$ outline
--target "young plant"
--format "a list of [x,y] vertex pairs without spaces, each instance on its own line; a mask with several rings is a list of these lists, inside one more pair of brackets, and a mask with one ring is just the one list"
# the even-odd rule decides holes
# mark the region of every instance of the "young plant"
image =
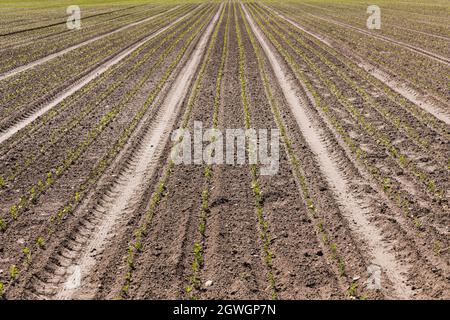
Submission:
[[13,281],[17,279],[19,273],[18,269],[16,265],[11,265],[9,271],[10,279],[13,280]]
[[18,214],[18,207],[15,205],[13,205],[10,209],[10,214],[13,220],[17,220]]
[[32,187],[30,190],[30,199],[31,203],[36,204],[37,202],[37,196],[36,187]]
[[334,256],[335,254],[336,256],[337,250],[337,245],[335,243],[331,243],[330,246],[331,250]]
[[24,263],[25,265],[29,265],[31,262],[32,258],[31,254],[31,250],[27,247],[25,247],[22,251],[24,255],[25,260]]
[[53,179],[53,175],[52,172],[48,172],[47,174],[46,185],[49,186],[53,185],[54,181]]
[[134,254],[135,250],[134,247],[130,246],[128,249],[127,263],[130,269],[134,269]]
[[357,295],[358,284],[354,282],[354,283],[351,284],[348,290],[348,293],[350,297],[356,297]]
[[208,166],[206,166],[204,174],[205,177],[209,179],[210,177],[211,179],[211,168]]
[[209,195],[208,190],[203,190],[202,195],[202,210],[205,211],[208,209],[208,203]]
[[344,276],[345,274],[345,263],[341,260],[339,260],[338,263],[338,265],[340,276]]
[[38,237],[36,241],[36,245],[40,248],[43,248],[45,246],[45,242],[44,238],[40,236],[41,237]]
[[141,240],[142,236],[142,232],[141,229],[137,229],[134,233],[135,240],[134,247],[136,251],[140,251],[142,248],[142,244]]
[[200,269],[203,263],[203,259],[202,252],[203,250],[200,244],[199,243],[195,243],[194,248],[194,262],[192,266],[193,271],[196,272]]
[[43,193],[45,190],[45,185],[42,180],[39,180],[37,184],[37,187],[40,193]]

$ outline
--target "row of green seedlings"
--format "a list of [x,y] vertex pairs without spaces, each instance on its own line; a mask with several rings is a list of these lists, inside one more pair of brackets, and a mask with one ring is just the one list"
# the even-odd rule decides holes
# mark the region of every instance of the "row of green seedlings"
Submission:
[[[246,19],[244,20],[246,29],[257,57],[258,66],[264,85],[266,96],[270,104],[275,121],[280,132],[288,155],[290,165],[311,219],[316,223],[316,232],[324,248],[328,248],[332,260],[338,271],[339,276],[343,278],[346,276],[345,262],[340,256],[336,243],[330,241],[330,235],[325,224],[318,215],[315,203],[311,196],[306,177],[304,176],[302,167],[300,162],[296,156],[292,141],[289,137],[284,121],[279,109],[278,104],[274,96],[270,83],[268,74],[264,64],[263,56]],[[351,298],[365,298],[365,296],[360,294],[358,288],[358,284],[352,281],[348,286],[348,293]]]
[[[72,57],[70,59],[73,63],[66,65],[64,69],[69,76],[79,74],[79,66],[94,66],[103,61],[106,57],[114,54],[123,47],[120,41],[130,41],[129,35],[122,33],[110,35],[107,39],[102,39],[87,46],[87,48],[90,48],[88,54],[85,47],[82,51],[74,51],[70,53]],[[33,85],[32,98],[38,98],[43,94],[48,94],[46,84],[51,83],[59,84],[61,81],[60,74],[55,72],[48,73],[47,78],[38,77],[41,80],[45,80],[42,84],[46,87],[36,87],[37,82],[29,83],[29,80],[38,75],[42,75],[43,71],[39,69],[29,72],[20,74],[7,80],[3,85],[12,88],[20,88],[11,93],[2,96],[1,104],[7,103],[15,99],[15,104],[3,109],[0,114],[7,114],[21,106],[20,102],[15,97],[26,97],[25,93],[30,90],[30,85]],[[139,33],[133,34],[135,41],[143,38],[148,34],[148,30],[154,30],[165,21],[165,17],[161,17],[135,28],[140,28]],[[70,58],[62,57],[52,61],[51,65],[56,69],[55,63],[57,64],[64,60],[65,61]],[[168,14],[172,15],[177,14],[177,11],[185,12],[179,9]],[[28,82],[28,86],[23,84]]]
[[344,95],[333,82],[328,79],[317,66],[314,65],[311,61],[299,48],[286,38],[285,34],[274,29],[272,25],[269,24],[270,28],[292,48],[308,65],[327,87],[336,97],[341,104],[345,107],[352,117],[360,126],[364,131],[372,137],[375,142],[387,151],[387,153],[398,166],[406,171],[422,185],[426,194],[433,200],[437,202],[446,210],[448,210],[445,196],[446,190],[444,188],[439,189],[435,180],[429,177],[427,173],[422,170],[410,159],[393,145],[387,135],[383,134],[367,120],[364,116]]
[[[409,41],[414,40],[421,40],[417,42],[428,42],[429,36],[423,35],[425,34],[418,30],[411,29],[412,25],[417,21],[412,20],[405,22],[409,16],[410,12],[408,12],[408,16],[404,15],[399,16],[397,11],[389,15],[389,12],[384,13],[383,18],[383,23],[386,28],[383,28],[383,33],[389,34],[395,38],[402,38]],[[365,17],[361,15],[360,9],[356,7],[348,5],[331,8],[323,15],[331,18],[340,20],[355,27],[360,27],[361,23],[365,23]],[[425,26],[421,23],[418,29],[422,29]],[[399,21],[403,23],[404,27],[398,25]],[[406,29],[409,33],[404,33]]]
[[[6,65],[7,61],[2,65],[2,69],[7,69],[5,71],[13,69],[17,67],[46,56],[52,52],[59,51],[59,49],[63,49],[67,46],[71,46],[76,38],[66,37],[58,39],[57,48],[53,42],[46,42],[45,44],[35,48],[37,50],[17,52],[17,49],[13,49],[15,52],[16,61],[12,61],[16,64],[10,69]],[[134,27],[133,29],[140,32],[134,35],[137,40],[142,34],[142,30],[139,30],[140,27],[144,29],[150,25],[153,25],[153,20],[147,22]],[[109,39],[114,42],[123,41],[124,32],[121,33],[116,33],[108,36],[106,40]],[[101,47],[99,44],[105,45],[105,38],[95,42],[91,45],[87,45],[86,47],[97,49],[101,52]],[[154,16],[163,12],[166,10],[153,10],[149,16],[147,12],[145,17]],[[178,12],[188,9],[185,7],[180,7],[167,14],[171,14],[174,12]],[[73,35],[81,35],[85,37],[90,35],[84,32],[82,33],[76,33]],[[104,34],[109,32],[101,29],[96,32]],[[108,23],[107,27],[111,27],[112,25]],[[49,46],[51,46],[51,50],[49,50]]]
[[[445,79],[436,79],[436,73],[433,72],[439,68],[437,63],[430,59],[424,59],[422,55],[410,51],[392,44],[388,44],[384,41],[374,38],[370,42],[372,48],[375,44],[380,48],[377,50],[371,50],[367,58],[371,60],[377,65],[382,66],[386,70],[392,70],[391,74],[395,73],[395,75],[399,76],[411,83],[417,89],[426,87],[428,90],[432,90],[434,95],[445,101],[446,97],[442,90],[438,87],[442,84],[444,87]],[[349,43],[367,43],[366,37],[355,32],[351,32],[347,29],[343,32],[336,32],[336,25],[331,26],[321,21],[314,20],[308,17],[302,17],[303,21],[307,21],[327,34],[331,33],[341,41]],[[411,56],[410,62],[414,62],[415,66],[405,69],[398,66],[403,66],[402,60],[406,53]],[[397,52],[389,56],[396,59],[387,59],[383,52],[387,51],[392,51]],[[429,79],[434,79],[440,82],[430,82]],[[344,34],[346,38],[342,38]],[[414,70],[416,72],[410,72]]]
[[[129,126],[125,128],[122,134],[109,151],[91,172],[88,178],[79,188],[67,203],[62,207],[55,214],[50,217],[48,225],[43,227],[40,233],[43,234],[36,238],[36,243],[29,247],[24,248],[24,255],[20,258],[18,263],[10,266],[10,275],[8,283],[10,285],[17,280],[21,271],[26,271],[30,264],[32,252],[45,248],[45,245],[53,235],[58,224],[62,223],[64,218],[73,212],[86,194],[88,190],[92,188],[117,155],[123,148],[139,123],[153,103],[184,55],[187,49],[191,44],[196,35],[204,24],[193,32],[191,32],[194,27],[198,26],[199,22],[205,19],[197,19],[186,33],[191,35],[189,39],[181,50],[177,57],[160,80],[155,89],[151,92],[146,101],[136,114]],[[206,12],[204,16],[210,15],[212,9]],[[164,192],[164,182],[161,187],[161,193]],[[173,164],[170,164],[168,171],[173,169]],[[22,262],[23,270],[18,267]]]
[[[357,85],[355,81],[344,73],[343,73],[341,69],[337,67],[336,63],[333,63],[320,54],[317,49],[315,49],[296,34],[287,29],[295,29],[292,25],[283,22],[284,28],[282,28],[279,22],[274,19],[273,15],[269,15],[266,11],[266,16],[283,32],[287,32],[292,37],[296,39],[296,41],[313,53],[324,63],[344,80],[348,84],[353,88],[354,92],[358,92],[361,97],[384,118],[392,125],[396,127],[399,131],[403,131],[408,137],[412,139],[416,146],[422,149],[423,152],[430,152],[430,143],[426,138],[422,138],[420,134],[411,126],[399,117],[392,113],[385,107],[381,104],[363,88]],[[449,160],[437,150],[433,150],[433,154],[441,163],[445,163]],[[335,55],[332,55],[341,65],[346,66],[345,62]]]
[[[133,233],[133,240],[127,250],[127,256],[126,261],[128,269],[125,275],[122,287],[115,299],[126,299],[129,295],[130,288],[133,278],[133,272],[135,268],[135,261],[137,254],[142,251],[142,238],[148,236],[148,229],[152,222],[156,210],[161,201],[165,198],[168,193],[167,188],[167,183],[173,171],[175,165],[172,159],[169,159],[161,177],[158,182],[156,189],[150,200],[149,207],[143,219],[143,222],[137,227]],[[192,93],[189,98],[184,115],[184,119],[182,125],[183,130],[187,128],[194,104],[198,96],[205,71],[214,42],[217,34],[208,48],[207,57],[203,62],[201,68],[194,85]],[[177,150],[182,142],[183,138],[182,135],[172,148],[172,152],[177,153]],[[208,19],[203,19],[204,21],[201,28],[205,26]],[[196,34],[192,34],[192,39],[194,38]],[[223,16],[223,12],[221,13],[221,20]]]
[[[156,39],[150,43],[151,49],[147,52],[131,67],[127,68],[126,72],[121,73],[119,78],[115,80],[113,84],[107,87],[105,91],[89,102],[85,109],[76,114],[74,118],[69,119],[68,123],[61,126],[56,130],[49,134],[49,139],[46,144],[42,145],[36,153],[33,153],[25,159],[23,166],[20,166],[17,161],[16,164],[9,174],[7,174],[7,179],[11,182],[15,180],[17,176],[23,172],[43,154],[47,151],[75,127],[103,101],[113,92],[118,88],[138,70],[145,63],[151,58],[153,58],[154,53],[158,50],[165,44],[172,40],[175,35],[188,26],[192,22],[188,21],[183,23],[180,29],[178,24],[173,26],[174,31],[162,39]],[[88,90],[94,88],[93,86],[89,86]],[[64,103],[64,107],[68,106],[68,103]],[[89,91],[83,90],[84,93]],[[141,48],[139,48],[139,52],[141,52]],[[146,46],[147,49],[150,46]],[[12,189],[14,186],[10,186]]]
[[[394,158],[398,158],[398,164],[404,169],[410,169],[412,173],[413,177],[415,177],[425,186],[428,193],[436,200],[442,202],[445,197],[445,189],[443,188],[439,190],[436,186],[436,181],[428,177],[426,173],[418,168],[414,163],[392,145],[388,137],[379,133],[379,131],[374,128],[372,124],[367,122],[363,115],[361,113],[343,94],[328,78],[321,73],[318,73],[320,79],[327,84],[331,91],[335,93],[339,100],[361,124],[361,125],[370,135],[375,136],[374,138],[377,142],[381,142],[386,150],[387,149]],[[342,74],[342,77],[351,85],[354,90],[364,96],[368,99],[368,95],[364,90],[357,86],[355,82]],[[303,46],[308,47],[312,53],[315,50],[294,35],[288,30],[276,31],[272,26],[272,30],[279,35],[287,31],[289,35],[296,38]],[[315,68],[315,71],[320,72],[315,67],[311,61],[304,53],[297,49],[294,49],[308,64],[311,68]],[[319,57],[322,61],[335,71],[341,75],[341,72],[336,70],[337,69],[318,52],[314,52],[315,56]],[[374,99],[372,98],[369,102],[374,108],[378,105]],[[285,38],[284,38],[291,48],[298,48]],[[447,161],[443,155],[440,155],[441,164]],[[273,19],[271,19],[275,25],[282,29],[278,23]],[[382,115],[386,112],[380,112]],[[418,142],[416,145],[421,146]]]
[[[211,183],[213,171],[211,164],[206,164],[204,171],[204,187],[201,196],[200,220],[198,229],[200,234],[201,241],[195,243],[193,249],[194,259],[192,265],[191,264],[192,273],[189,279],[189,283],[185,289],[185,291],[191,300],[198,300],[198,292],[201,286],[201,280],[199,274],[204,265],[203,248],[205,240],[206,225],[207,221],[207,216],[209,212],[209,203]],[[212,126],[215,130],[218,126],[218,118],[220,103],[221,89],[222,81],[226,59],[228,52],[228,35],[229,29],[230,11],[228,6],[227,11],[228,11],[222,48],[222,52],[219,69],[217,74],[216,81],[215,95],[213,105]],[[210,57],[212,49],[216,40],[225,12],[225,10],[223,10],[218,24],[213,36],[212,42],[201,70],[200,72],[199,81],[203,80],[203,74]],[[215,142],[215,137],[212,137],[211,142]],[[214,157],[211,149],[210,158]]]
[[[450,132],[447,126],[441,121],[415,104],[409,101],[403,96],[392,89],[374,76],[372,76],[350,59],[344,56],[333,48],[316,39],[305,34],[301,35],[314,43],[324,51],[331,55],[336,59],[344,66],[354,72],[368,83],[376,87],[384,92],[386,97],[392,102],[400,106],[409,113],[419,122],[429,127],[445,138],[450,138]],[[299,31],[295,27],[289,24],[288,27],[292,30]],[[421,144],[427,145],[428,141],[424,139]],[[393,117],[394,123],[399,121]],[[409,130],[406,126],[409,124],[405,124],[405,130]],[[269,13],[271,11],[264,10]]]
[[[272,290],[271,298],[275,300],[278,299],[278,291],[274,274],[273,261],[273,254],[270,247],[271,243],[271,240],[269,232],[269,220],[264,216],[263,194],[258,179],[258,168],[256,164],[252,164],[250,169],[252,181],[251,186],[255,199],[256,214],[258,219],[260,234],[260,239],[263,245],[264,260],[268,271],[267,273],[268,281]],[[245,58],[245,49],[243,45],[242,37],[238,19],[238,15],[236,11],[236,3],[233,3],[234,14],[235,18],[235,26],[239,52],[239,75],[241,87],[241,99],[243,106],[245,121],[245,129],[251,129],[250,113],[249,108],[250,106],[248,97],[246,93]],[[252,146],[248,143],[247,148],[249,154],[253,154]],[[240,9],[240,17],[245,20],[242,15],[242,11]]]
[[[78,146],[68,152],[67,156],[63,163],[55,169],[48,172],[45,180],[39,180],[36,185],[32,186],[28,194],[21,196],[18,203],[11,206],[9,211],[10,215],[9,221],[0,218],[0,230],[4,231],[12,222],[17,220],[20,213],[27,209],[31,205],[37,204],[39,196],[43,195],[55,183],[55,179],[58,179],[85,151],[126,106],[139,89],[144,85],[159,65],[161,65],[169,54],[175,49],[178,44],[196,25],[191,23],[190,27],[183,32],[165,51],[158,60],[140,81],[137,81],[133,89],[122,97],[121,101],[109,111],[106,115],[102,117],[98,124]],[[64,216],[65,210],[70,212],[73,209],[69,207],[60,211],[59,216]]]
[[[74,103],[99,86],[111,76],[128,63],[139,57],[137,57],[155,43],[158,43],[159,39],[165,35],[159,35],[158,37],[150,41],[148,45],[142,46],[130,54],[122,63],[114,65],[105,72],[72,95],[68,97],[41,117],[16,134],[13,144],[1,144],[0,149],[2,154],[7,154],[15,144],[21,141],[22,138],[31,136],[36,131],[44,127],[55,117]],[[107,96],[103,93],[102,96],[94,101],[75,118],[70,121],[70,125],[66,125],[66,127],[50,134],[51,139],[55,140],[55,135],[62,131],[75,125],[85,117],[91,111],[94,106],[102,101]],[[112,92],[112,88],[116,88],[118,83],[119,84],[126,80],[138,66],[135,65],[131,68],[127,69],[127,72],[120,72],[121,77],[116,80],[113,85],[108,87],[107,92]],[[145,62],[149,58],[147,53],[141,59],[137,60],[139,65]],[[155,21],[155,24],[158,25],[167,20],[167,17],[163,17]],[[167,30],[177,30],[178,26],[181,22],[172,26]],[[6,177],[10,181],[14,180],[14,173]],[[169,18],[173,16],[178,16],[178,14],[172,13]],[[152,48],[151,52],[154,53],[157,48]],[[167,36],[168,37],[172,37],[175,32]],[[161,40],[166,42],[166,39]]]
[[[424,227],[420,219],[413,215],[411,209],[414,202],[400,188],[395,186],[389,177],[383,176],[379,169],[371,163],[370,159],[365,151],[353,140],[337,118],[333,115],[330,108],[323,101],[321,97],[309,80],[306,77],[302,69],[292,57],[287,52],[274,37],[271,33],[268,33],[263,24],[256,18],[259,25],[286,61],[291,67],[298,79],[304,83],[308,91],[312,94],[315,105],[319,107],[345,143],[358,162],[362,164],[375,181],[380,185],[383,191],[402,211],[405,216],[412,219],[414,225],[418,231],[423,231]],[[436,243],[439,248],[439,243]]]
[[[57,38],[60,40],[59,48],[64,49],[66,45],[73,45],[86,40],[92,37],[106,33],[136,21],[142,20],[150,15],[154,15],[165,11],[166,7],[153,7],[144,11],[140,8],[129,10],[127,14],[122,10],[115,10],[108,12],[96,14],[90,10],[91,15],[83,16],[83,33],[77,32],[71,33],[63,38]],[[31,36],[35,39],[39,39],[43,36],[47,37],[51,36],[53,38],[60,35],[57,29],[67,30],[65,26],[66,22],[64,17],[63,20],[57,25],[52,24],[48,25],[36,26],[29,30],[23,29],[23,25],[18,25],[8,30],[9,34],[5,40],[5,45],[9,46],[27,43]],[[22,33],[10,34],[15,31],[28,31],[24,34]],[[94,19],[98,16],[100,19]],[[4,32],[1,34],[7,36]],[[43,49],[39,47],[38,49]]]
[[[26,93],[31,94],[31,101],[41,98],[44,94],[49,95],[48,84],[61,84],[61,74],[55,72],[45,73],[40,69],[31,72],[23,73],[16,77],[12,78],[3,84],[9,88],[20,88],[8,94],[3,95],[1,103],[2,105],[14,100],[14,104],[4,108],[0,111],[0,115],[5,117],[10,113],[23,106],[23,102],[17,99],[17,97],[27,97]],[[65,65],[64,71],[68,77],[74,75],[72,80],[76,80],[80,72],[80,65],[87,69],[91,66],[96,66],[100,63],[107,57],[111,56],[118,52],[123,46],[109,37],[106,39],[99,40],[88,46],[91,50],[86,54],[86,47],[81,51],[77,51],[71,52],[72,58],[68,59],[73,63]],[[139,33],[133,34],[136,41],[148,35],[148,29],[156,30],[168,17],[161,17],[147,25],[138,27],[142,29]],[[53,64],[67,61],[68,57],[63,57],[55,59],[51,64],[52,68],[58,68]],[[114,36],[115,37],[130,42],[129,31],[126,35],[122,33]],[[28,81],[37,75],[38,73],[40,81],[44,80],[39,88],[36,82]],[[51,91],[57,93],[60,88]],[[42,74],[48,74],[43,79]],[[24,86],[24,82],[29,84]],[[179,13],[175,12],[171,15]]]

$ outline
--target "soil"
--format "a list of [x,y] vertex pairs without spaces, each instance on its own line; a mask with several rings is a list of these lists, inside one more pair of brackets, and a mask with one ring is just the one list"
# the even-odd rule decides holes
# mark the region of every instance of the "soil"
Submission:
[[[450,291],[448,192],[450,185],[448,165],[450,150],[447,101],[424,97],[421,92],[410,92],[401,78],[390,78],[364,57],[353,55],[329,38],[267,6],[254,3],[224,2],[177,11],[172,21],[153,27],[147,37],[131,46],[122,43],[117,55],[87,73],[85,80],[70,85],[63,80],[51,100],[37,94],[32,101],[46,101],[26,109],[17,109],[15,115],[3,122],[5,128],[0,135],[0,177],[4,178],[0,191],[0,221],[5,223],[0,233],[0,280],[4,285],[6,299],[296,299],[448,299]],[[185,126],[191,133],[199,120],[205,130],[216,126],[219,130],[246,128],[280,130],[279,171],[274,175],[261,175],[262,165],[198,164],[172,164],[172,131]],[[45,182],[50,171],[53,183],[31,200],[31,190],[40,180]],[[23,194],[30,200],[14,219],[10,211]],[[408,158],[407,167],[380,140],[387,141]],[[402,202],[390,195],[395,191],[409,201],[407,215]],[[380,288],[372,288],[374,269],[380,270]],[[18,279],[11,279],[7,270],[14,264],[19,270]],[[61,174],[56,174],[57,167],[76,154],[73,162],[67,162]],[[417,169],[428,177],[427,184],[418,179]],[[445,190],[439,201],[433,190]],[[23,70],[23,74],[33,80],[32,70]],[[42,61],[42,68],[51,68],[51,61]],[[378,179],[371,167],[389,180]],[[6,79],[0,79],[0,86],[9,87]],[[354,151],[364,150],[364,161]],[[263,196],[258,200],[257,186]]]

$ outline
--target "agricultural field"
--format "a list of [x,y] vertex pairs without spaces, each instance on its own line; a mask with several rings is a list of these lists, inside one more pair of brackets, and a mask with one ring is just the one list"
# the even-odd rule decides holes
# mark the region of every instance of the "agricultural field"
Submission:
[[[449,1],[333,0],[202,0],[120,0],[72,1],[0,0],[0,300],[87,299],[161,299],[292,300],[327,299],[450,299],[450,5]],[[380,8],[381,27],[369,28],[370,5]]]

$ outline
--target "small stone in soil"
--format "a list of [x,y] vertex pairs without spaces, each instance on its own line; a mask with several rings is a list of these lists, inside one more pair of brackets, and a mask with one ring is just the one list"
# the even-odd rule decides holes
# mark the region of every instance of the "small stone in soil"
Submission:
[[213,281],[209,280],[205,282],[205,287],[209,287],[213,285]]
[[308,279],[306,282],[306,287],[313,288],[316,284],[317,283],[313,280],[315,279]]

